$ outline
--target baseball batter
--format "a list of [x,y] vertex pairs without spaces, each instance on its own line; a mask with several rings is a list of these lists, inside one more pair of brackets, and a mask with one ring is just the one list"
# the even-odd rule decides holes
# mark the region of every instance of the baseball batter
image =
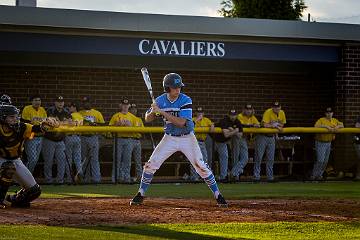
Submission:
[[158,97],[146,113],[144,121],[149,122],[155,120],[156,114],[160,114],[164,118],[165,133],[162,139],[155,149],[147,163],[145,163],[139,190],[135,197],[130,201],[130,205],[138,205],[143,203],[145,193],[150,184],[155,173],[160,167],[164,161],[174,153],[180,151],[184,154],[191,163],[197,172],[205,181],[213,193],[220,207],[227,207],[227,203],[219,191],[214,175],[204,162],[197,140],[194,134],[194,124],[192,120],[192,102],[191,98],[180,92],[183,85],[181,75],[174,73],[168,73],[163,80],[163,85],[165,93]]
[[[28,169],[23,163],[20,158],[22,154],[24,141],[33,137],[35,133],[45,132],[50,127],[56,125],[56,120],[52,119],[47,119],[39,125],[33,125],[19,121],[19,109],[12,105],[7,105],[1,104],[0,107],[0,208],[13,207],[30,207],[30,202],[39,197],[41,193],[41,189]],[[6,195],[9,188],[12,184],[13,179],[23,188],[14,195]]]

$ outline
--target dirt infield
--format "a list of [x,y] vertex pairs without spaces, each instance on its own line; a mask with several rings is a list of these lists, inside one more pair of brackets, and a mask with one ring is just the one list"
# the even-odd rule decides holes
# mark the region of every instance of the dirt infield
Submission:
[[30,224],[57,225],[86,225],[109,224],[172,223],[211,223],[234,222],[259,222],[292,221],[310,222],[317,221],[360,221],[360,201],[344,200],[286,200],[282,199],[250,200],[229,200],[229,209],[218,208],[214,200],[182,199],[149,198],[145,200],[144,205],[140,206],[129,206],[129,199],[119,198],[67,198],[65,199],[39,199],[35,201],[30,209],[16,209],[10,208],[0,211],[0,222],[4,224]]

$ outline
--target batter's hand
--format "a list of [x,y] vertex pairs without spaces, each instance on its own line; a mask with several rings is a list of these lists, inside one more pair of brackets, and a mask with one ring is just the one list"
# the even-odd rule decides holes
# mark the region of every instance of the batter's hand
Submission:
[[155,102],[151,104],[152,111],[151,112],[157,115],[161,114],[161,110],[160,109]]

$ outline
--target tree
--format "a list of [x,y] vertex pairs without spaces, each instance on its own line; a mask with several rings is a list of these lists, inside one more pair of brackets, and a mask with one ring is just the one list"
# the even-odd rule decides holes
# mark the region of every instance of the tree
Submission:
[[291,20],[298,20],[302,17],[302,13],[307,7],[304,2],[304,0],[223,0],[221,4],[223,6],[219,11],[220,14],[225,17],[230,17],[237,18],[235,17],[246,18],[272,19]]

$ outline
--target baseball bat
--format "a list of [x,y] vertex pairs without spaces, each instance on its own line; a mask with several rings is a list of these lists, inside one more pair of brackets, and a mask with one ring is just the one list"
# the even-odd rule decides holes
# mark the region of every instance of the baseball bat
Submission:
[[150,133],[150,137],[153,149],[154,151],[156,147],[152,133]]
[[[149,74],[149,73],[146,67],[142,67],[144,68],[141,68],[141,72],[143,77],[143,79],[147,88],[153,103],[156,103],[155,100],[153,93],[151,81]],[[158,116],[161,114],[157,113],[154,115]]]

